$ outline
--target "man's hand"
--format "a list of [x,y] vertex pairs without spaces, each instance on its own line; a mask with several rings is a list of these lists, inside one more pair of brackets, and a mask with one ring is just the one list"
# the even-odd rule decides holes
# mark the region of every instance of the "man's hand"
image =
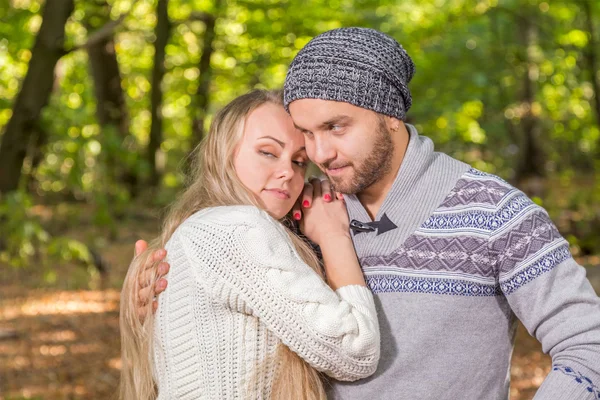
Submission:
[[[167,286],[167,280],[162,277],[168,273],[170,266],[167,262],[161,262],[166,256],[166,250],[160,249],[154,252],[148,259],[143,268],[140,281],[140,288],[138,292],[138,314],[141,321],[146,317],[146,311],[145,306],[148,300],[157,296],[165,290]],[[144,252],[147,248],[147,242],[139,239],[135,244],[135,255],[137,256]],[[153,287],[150,285],[155,274],[154,267],[158,261],[158,279]],[[152,300],[152,308],[154,313],[158,307],[158,301]]]

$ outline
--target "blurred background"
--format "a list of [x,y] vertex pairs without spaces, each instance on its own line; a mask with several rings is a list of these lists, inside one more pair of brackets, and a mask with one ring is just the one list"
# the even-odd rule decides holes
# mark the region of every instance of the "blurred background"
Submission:
[[[412,57],[418,70],[410,86],[414,100],[408,119],[436,142],[437,149],[510,181],[546,208],[599,291],[600,287],[600,113],[600,5],[597,1],[483,0],[286,0],[0,0],[0,399],[108,399],[115,393],[119,372],[118,302],[120,289],[137,238],[151,239],[157,234],[161,213],[181,187],[186,156],[204,135],[215,109],[252,88],[280,88],[293,55],[312,37],[328,29],[346,26],[374,27],[395,37]],[[513,362],[511,399],[530,399],[550,368],[550,359],[541,353],[540,345],[520,326]]]

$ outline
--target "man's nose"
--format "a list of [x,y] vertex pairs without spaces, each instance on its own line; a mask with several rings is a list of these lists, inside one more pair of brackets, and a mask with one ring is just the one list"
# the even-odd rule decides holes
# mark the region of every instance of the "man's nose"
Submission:
[[313,154],[312,161],[318,164],[323,164],[335,158],[335,149],[331,145],[330,141],[325,138],[315,138],[313,146]]

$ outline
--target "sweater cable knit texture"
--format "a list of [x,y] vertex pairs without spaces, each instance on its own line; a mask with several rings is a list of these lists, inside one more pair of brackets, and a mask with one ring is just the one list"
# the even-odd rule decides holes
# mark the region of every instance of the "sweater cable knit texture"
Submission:
[[154,369],[159,391],[159,399],[204,399],[269,398],[278,367],[277,348],[282,342],[318,370],[338,380],[351,381],[370,376],[376,369],[380,351],[378,323],[372,293],[365,287],[354,285],[342,287],[335,292],[300,258],[283,227],[264,212],[248,205],[205,209],[191,216],[178,228],[166,246],[171,267],[168,277],[169,289],[159,296],[159,306],[156,317],[154,355]]

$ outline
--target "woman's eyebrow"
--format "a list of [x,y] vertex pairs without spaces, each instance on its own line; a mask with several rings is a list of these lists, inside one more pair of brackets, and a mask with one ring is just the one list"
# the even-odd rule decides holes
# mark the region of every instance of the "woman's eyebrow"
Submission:
[[271,136],[267,135],[259,138],[257,139],[270,139],[276,142],[283,148],[285,148],[285,143]]

